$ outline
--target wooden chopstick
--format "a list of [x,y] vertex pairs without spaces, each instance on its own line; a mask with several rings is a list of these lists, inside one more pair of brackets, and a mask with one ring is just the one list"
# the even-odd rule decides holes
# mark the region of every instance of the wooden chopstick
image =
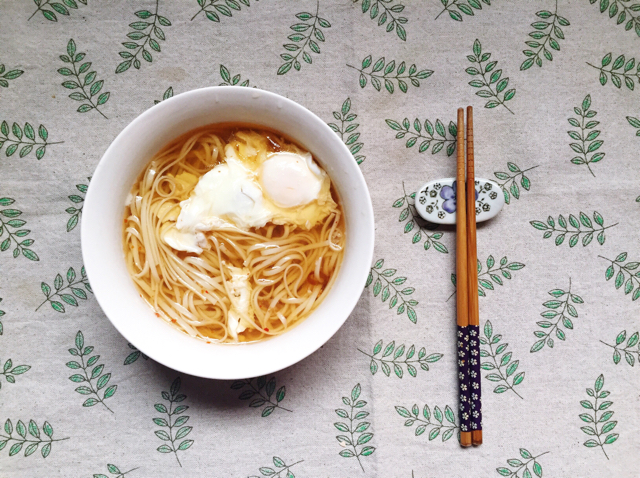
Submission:
[[472,434],[470,428],[470,403],[468,373],[468,337],[467,333],[468,319],[467,242],[465,192],[465,152],[464,129],[464,110],[459,108],[457,114],[457,161],[456,206],[456,256],[457,288],[457,338],[459,385],[460,414],[460,445],[466,448],[472,444]]
[[472,445],[482,445],[481,380],[479,354],[479,324],[477,255],[476,236],[476,218],[474,150],[473,119],[473,110],[470,105],[467,109],[467,173],[466,184],[467,206],[467,256],[468,278],[468,301],[469,365],[468,363],[471,406],[471,417]]

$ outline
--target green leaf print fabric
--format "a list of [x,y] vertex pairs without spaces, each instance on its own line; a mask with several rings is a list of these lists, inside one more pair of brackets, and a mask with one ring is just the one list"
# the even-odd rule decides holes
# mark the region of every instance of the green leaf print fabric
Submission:
[[[386,477],[411,478],[479,476],[540,477],[636,477],[640,466],[639,348],[640,290],[640,0],[4,0],[0,7],[0,476],[15,478],[52,477]],[[234,382],[198,379],[161,366],[116,332],[97,304],[82,262],[80,238],[84,199],[101,156],[118,133],[137,116],[162,101],[193,89],[219,85],[261,88],[288,97],[315,112],[344,142],[368,183],[376,218],[375,252],[360,300],[347,322],[326,345],[300,363],[274,374]],[[415,210],[416,193],[426,181],[455,176],[456,108],[471,105],[475,108],[476,175],[495,181],[507,204],[497,218],[478,226],[478,276],[484,428],[484,445],[467,451],[458,446],[459,416],[455,346],[455,228],[424,223]]]

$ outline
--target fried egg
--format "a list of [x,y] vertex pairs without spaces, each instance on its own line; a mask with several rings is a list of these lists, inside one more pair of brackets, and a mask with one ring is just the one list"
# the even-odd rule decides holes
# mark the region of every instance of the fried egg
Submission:
[[[204,232],[224,228],[237,228],[244,231],[265,226],[269,223],[277,225],[291,225],[309,230],[329,215],[337,207],[331,196],[329,175],[313,160],[311,153],[281,151],[268,153],[265,136],[255,134],[258,138],[252,136],[250,143],[243,136],[253,133],[239,133],[225,148],[224,161],[202,176],[198,181],[189,198],[180,203],[180,212],[175,223],[163,228],[162,239],[173,249],[200,254],[208,246]],[[189,183],[194,178],[176,178],[177,183]],[[250,144],[259,144],[264,147],[257,149]]]

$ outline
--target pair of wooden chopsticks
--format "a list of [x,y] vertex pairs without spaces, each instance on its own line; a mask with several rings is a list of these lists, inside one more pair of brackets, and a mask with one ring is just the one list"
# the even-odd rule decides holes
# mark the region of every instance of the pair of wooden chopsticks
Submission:
[[482,444],[480,368],[479,356],[479,311],[478,306],[475,189],[473,126],[473,109],[469,106],[467,110],[466,167],[466,179],[465,169],[464,109],[459,108],[457,119],[457,171],[456,210],[456,260],[457,282],[457,341],[459,374],[460,410],[460,442],[463,447]]

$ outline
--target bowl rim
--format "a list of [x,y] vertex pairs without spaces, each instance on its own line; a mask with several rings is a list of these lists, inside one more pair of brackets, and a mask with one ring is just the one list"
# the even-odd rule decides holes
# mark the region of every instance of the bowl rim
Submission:
[[[321,347],[342,327],[353,311],[364,289],[373,255],[375,228],[373,209],[370,194],[363,174],[346,145],[329,127],[326,123],[313,112],[296,102],[275,93],[255,88],[246,88],[235,86],[216,86],[190,90],[158,103],[136,117],[120,131],[103,154],[95,170],[85,197],[81,227],[81,239],[83,263],[97,301],[106,316],[119,333],[139,350],[157,362],[179,372],[210,379],[241,379],[273,373],[293,365],[306,358]],[[358,211],[362,214],[365,225],[359,228],[359,236],[361,240],[358,244],[359,254],[367,259],[367,267],[352,267],[349,278],[354,290],[361,292],[340,302],[340,310],[343,316],[339,320],[335,320],[304,350],[296,350],[296,354],[283,354],[269,366],[263,364],[256,373],[211,373],[190,369],[186,362],[178,360],[168,354],[145,353],[148,344],[131,341],[128,336],[132,332],[127,327],[125,322],[112,318],[109,314],[113,300],[101,281],[95,247],[91,242],[92,232],[89,227],[95,222],[91,217],[100,211],[96,189],[105,171],[110,167],[109,158],[118,152],[122,142],[151,117],[169,109],[174,105],[200,95],[214,95],[222,92],[228,95],[249,95],[254,98],[260,95],[274,101],[286,104],[291,111],[284,116],[292,116],[294,111],[306,116],[311,124],[309,128],[323,128],[328,137],[335,138],[334,147],[343,150],[341,155],[352,160],[350,165],[345,165],[349,171],[349,183],[355,182],[360,194],[358,201]],[[279,336],[255,343],[241,344],[242,348],[271,343],[296,331],[297,326]],[[178,332],[191,341],[200,341],[176,329],[163,321],[158,322]],[[238,347],[233,344],[206,344],[207,347]],[[281,132],[297,141],[296,135],[286,131]],[[329,301],[332,294],[331,289],[321,305]],[[302,322],[308,321],[319,310],[317,309]],[[222,124],[223,120],[208,124]],[[338,277],[344,272],[341,266]],[[176,138],[163,142],[166,144]],[[130,286],[135,287],[132,280]]]

